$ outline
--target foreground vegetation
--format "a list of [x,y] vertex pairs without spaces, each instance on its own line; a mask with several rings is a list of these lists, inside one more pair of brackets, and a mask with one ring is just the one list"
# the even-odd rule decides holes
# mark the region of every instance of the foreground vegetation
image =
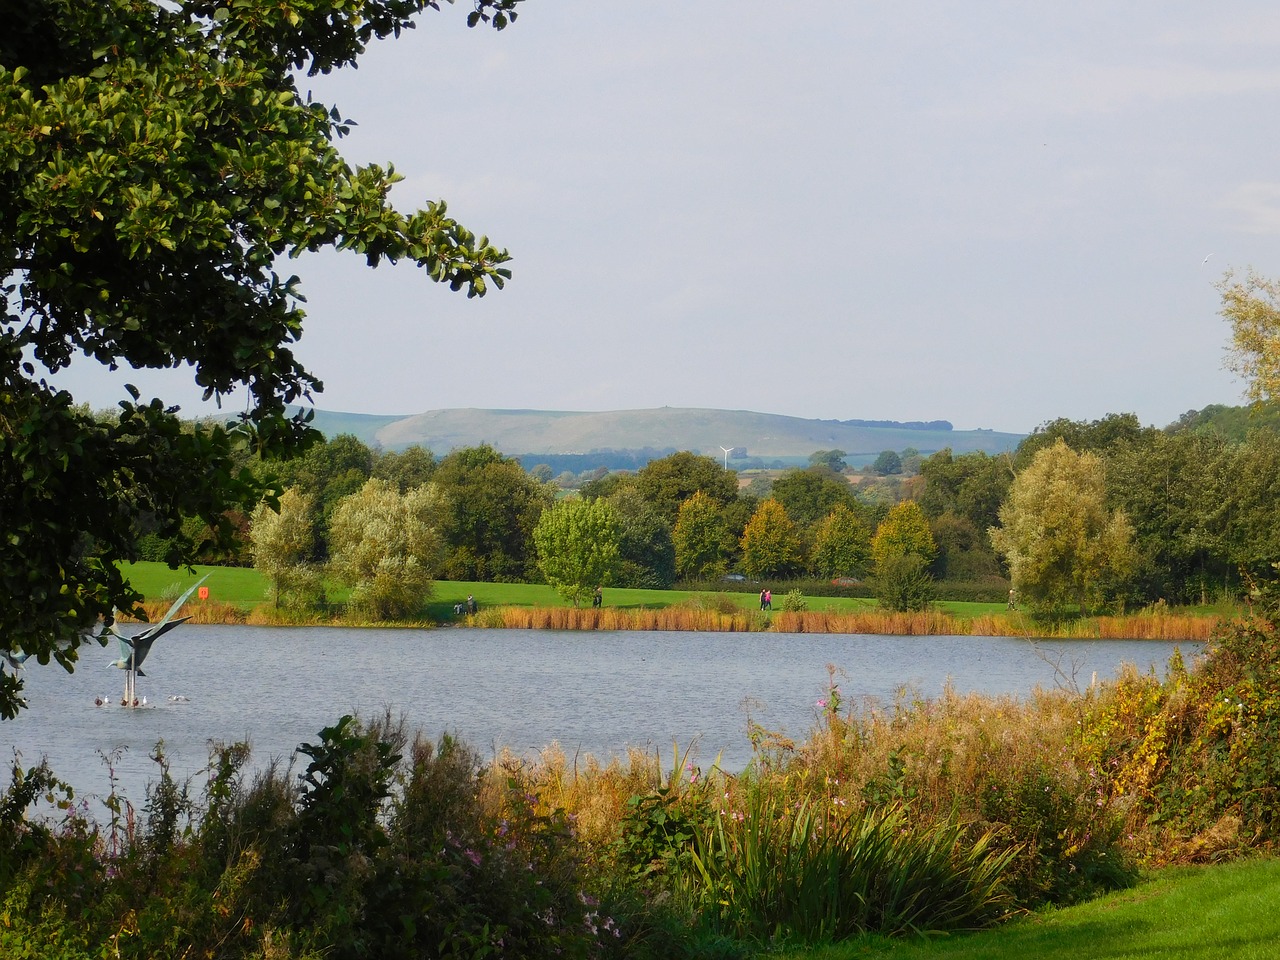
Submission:
[[[1148,639],[1205,641],[1221,619],[1237,611],[1230,605],[1169,611],[1162,605],[1129,616],[1105,616],[1046,622],[1001,604],[941,600],[925,611],[887,612],[870,598],[841,596],[799,597],[804,608],[787,609],[787,596],[777,597],[773,611],[761,612],[757,593],[689,590],[608,589],[601,609],[568,607],[549,585],[446,581],[434,584],[433,598],[425,604],[426,618],[409,624],[442,623],[492,628],[557,629],[752,631],[902,635],[957,635]],[[197,566],[197,576],[209,575],[210,599],[192,602],[183,610],[197,622],[273,624],[306,623],[370,623],[366,618],[348,618],[341,612],[342,590],[333,590],[335,611],[301,617],[275,608],[267,598],[271,590],[260,572],[251,568]],[[158,563],[125,564],[125,573],[146,598],[151,618],[161,615],[191,577]],[[480,609],[476,616],[459,616],[454,608],[469,596],[475,597]]]
[[[883,955],[889,938],[951,932],[955,947],[901,947],[905,955],[1001,956],[1002,947],[958,934],[1001,925],[995,944],[1079,943],[1095,920],[1026,922],[1027,912],[1075,904],[1134,885],[1145,868],[1217,862],[1273,851],[1280,834],[1280,679],[1273,605],[1266,616],[1222,627],[1202,661],[1188,666],[1175,656],[1165,680],[1135,671],[1082,691],[1041,691],[1025,700],[956,694],[886,703],[847,703],[834,671],[815,728],[802,743],[752,727],[753,761],[740,775],[699,768],[677,750],[667,759],[639,752],[605,764],[548,750],[536,757],[482,757],[455,739],[423,742],[390,716],[341,719],[299,750],[297,769],[251,767],[248,744],[214,744],[208,786],[175,784],[157,747],[157,778],[140,810],[113,793],[101,803],[71,796],[50,770],[18,767],[0,803],[0,956],[46,958],[189,956],[242,958],[485,957],[746,957],[768,950],[830,948],[823,956]],[[1175,949],[1192,935],[1138,931],[1139,937]],[[1224,928],[1240,901],[1233,897],[1204,922]],[[1241,957],[1271,919],[1234,938]]]

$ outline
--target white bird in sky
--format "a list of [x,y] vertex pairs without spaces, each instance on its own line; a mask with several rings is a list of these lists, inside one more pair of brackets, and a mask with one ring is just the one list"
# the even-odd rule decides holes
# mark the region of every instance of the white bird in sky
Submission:
[[1207,263],[1209,259],[1213,256],[1213,253],[1210,253],[1210,254],[1206,256],[1202,262],[1203,263]]

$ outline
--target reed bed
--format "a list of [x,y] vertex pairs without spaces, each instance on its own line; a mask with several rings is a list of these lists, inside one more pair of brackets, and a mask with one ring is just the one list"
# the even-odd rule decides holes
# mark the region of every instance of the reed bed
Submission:
[[[179,615],[187,618],[189,622],[199,624],[244,624],[248,622],[248,614],[242,609],[228,602],[207,600],[194,600],[184,605]],[[149,600],[141,605],[147,616],[147,622],[155,623],[162,619],[172,605],[172,600]],[[121,614],[118,618],[124,622],[141,622]]]
[[875,610],[860,611],[844,613],[828,611],[781,612],[774,615],[771,627],[774,631],[794,633],[869,634],[904,636],[951,635],[963,635],[970,632],[964,623],[941,611],[933,610],[910,612],[898,612]]
[[751,612],[722,612],[718,610],[675,607],[652,609],[545,607],[498,607],[467,618],[466,624],[486,628],[584,630],[743,632],[757,629]]
[[1159,613],[1155,614],[1141,613],[1133,616],[1097,618],[1098,636],[1103,639],[1154,639],[1170,641],[1184,641],[1207,642],[1218,630],[1221,621],[1216,615],[1198,616],[1187,616]]
[[[1054,622],[1038,621],[1023,613],[985,614],[965,620],[936,609],[914,612],[895,612],[877,609],[850,611],[754,611],[723,603],[704,604],[693,602],[661,608],[580,608],[553,606],[494,606],[457,620],[458,625],[491,629],[541,629],[587,631],[763,632],[905,636],[987,636],[1065,639],[1143,639],[1207,643],[1223,620],[1216,615],[1181,615],[1156,609],[1125,616],[1105,616]],[[247,610],[225,601],[192,600],[181,611],[192,623],[279,626],[319,625],[378,626],[323,612],[301,613],[278,610],[266,603]],[[157,621],[168,611],[170,600],[153,600],[142,605],[151,623]],[[425,622],[396,626],[432,626]]]

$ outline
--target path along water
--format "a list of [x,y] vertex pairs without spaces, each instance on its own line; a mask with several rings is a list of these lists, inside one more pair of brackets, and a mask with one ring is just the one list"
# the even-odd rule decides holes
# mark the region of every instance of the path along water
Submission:
[[0,753],[7,765],[15,747],[27,767],[46,755],[54,772],[82,794],[104,795],[110,786],[103,758],[119,751],[114,767],[123,794],[139,805],[157,767],[148,757],[160,738],[176,776],[196,775],[207,762],[209,741],[250,740],[257,767],[276,757],[287,762],[296,748],[347,712],[370,718],[389,707],[434,740],[444,731],[457,734],[487,757],[503,746],[525,755],[557,741],[568,755],[622,756],[628,746],[657,750],[669,765],[673,742],[694,747],[698,764],[709,766],[719,754],[724,770],[739,771],[752,759],[746,717],[800,740],[814,727],[832,664],[846,704],[873,697],[888,703],[902,690],[935,697],[949,680],[958,691],[1025,696],[1035,688],[1110,678],[1124,661],[1162,674],[1175,646],[1190,661],[1201,645],[1148,641],[1075,641],[972,637],[909,637],[756,633],[579,632],[445,629],[425,630],[203,626],[186,624],[156,643],[136,690],[148,703],[140,709],[121,709],[122,672],[108,667],[116,650],[85,647],[75,674],[33,663],[25,672],[28,707],[16,720],[0,722]]

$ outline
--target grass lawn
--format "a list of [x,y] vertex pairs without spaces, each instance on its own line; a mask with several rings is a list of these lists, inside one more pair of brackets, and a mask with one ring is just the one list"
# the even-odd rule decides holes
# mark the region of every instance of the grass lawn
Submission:
[[775,960],[1039,960],[1077,960],[1081,958],[1187,960],[1270,960],[1280,955],[1280,912],[1273,907],[1280,898],[1280,860],[1261,859],[1215,866],[1165,869],[1135,888],[1066,909],[1038,913],[994,930],[927,941],[890,941],[883,938],[870,938],[817,950],[769,954]]
[[[148,600],[174,599],[199,576],[210,574],[206,584],[212,599],[246,610],[269,602],[268,583],[256,569],[199,565],[194,575],[152,561],[122,565],[126,575]],[[510,607],[564,607],[568,604],[548,585],[437,581],[427,608],[427,619],[441,624],[453,620],[453,607],[472,594],[481,608]],[[696,599],[719,606],[727,602],[747,611],[758,608],[757,592],[622,589],[606,587],[603,600],[606,607],[628,609],[664,609]],[[1002,616],[1007,613],[1005,602],[937,601],[935,608],[960,622],[988,615]],[[819,596],[807,598],[810,612],[852,613],[878,609],[875,599]],[[347,599],[350,589],[329,583],[328,592],[329,601],[340,604]],[[1233,616],[1239,612],[1226,604],[1203,607],[1203,615]],[[781,611],[783,600],[781,591],[774,591],[774,612]],[[1182,608],[1177,613],[1194,618],[1197,608]]]
[[[259,572],[252,568],[197,566],[195,575],[188,574],[185,569],[172,570],[162,563],[140,562],[122,565],[125,574],[147,599],[175,598],[201,575],[210,574],[206,583],[212,599],[248,609],[269,599],[268,584]],[[454,605],[472,594],[480,606],[550,607],[568,604],[548,585],[437,581],[433,597],[428,606],[428,616],[435,621],[450,621]],[[723,597],[745,610],[757,609],[758,594],[749,592],[712,593],[694,591],[605,588],[604,604],[611,607],[662,609],[696,598]],[[877,601],[867,598],[809,597],[809,610],[848,612],[874,608]],[[968,619],[985,614],[1003,612],[1004,604],[942,601],[936,605],[943,611],[959,619]],[[328,597],[337,603],[345,600],[349,590],[330,584]],[[774,593],[774,610],[781,610],[781,594]]]

